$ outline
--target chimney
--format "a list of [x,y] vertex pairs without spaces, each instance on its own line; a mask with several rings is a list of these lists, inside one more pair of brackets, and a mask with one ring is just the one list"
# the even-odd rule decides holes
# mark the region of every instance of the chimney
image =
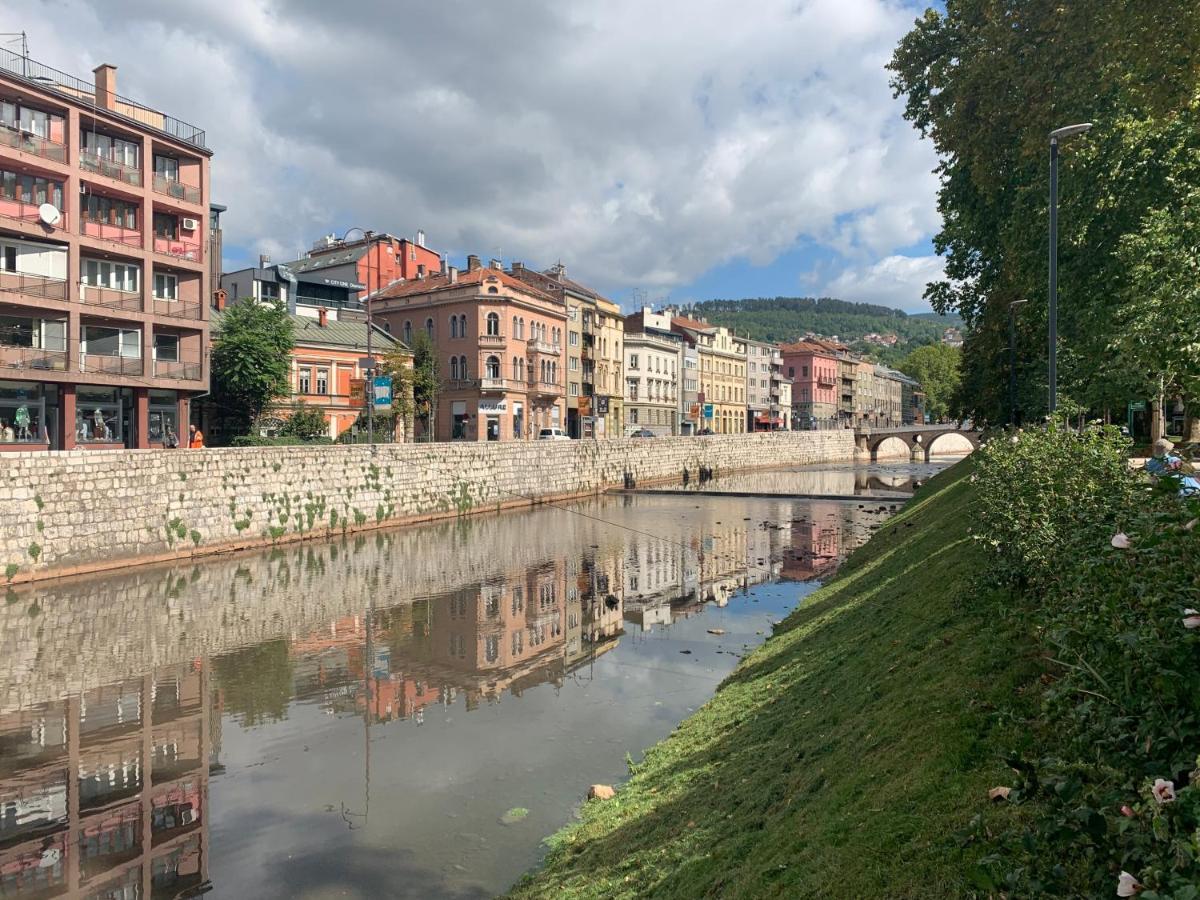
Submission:
[[450,284],[456,284],[458,281],[458,269],[451,265],[448,269],[448,276]]
[[264,269],[268,267],[271,262],[269,254],[259,254],[259,268]]
[[328,326],[328,310],[324,307],[318,307],[318,323],[319,327],[324,328]]
[[502,270],[502,262],[500,259],[492,258],[490,262],[490,268],[497,270]]
[[217,289],[214,293],[214,308],[219,311],[223,311],[227,304],[227,292],[223,289]]
[[417,278],[423,280],[426,276],[426,265],[422,263],[417,265]]
[[467,258],[467,272],[473,272],[481,268],[480,258],[474,254],[470,254]]
[[116,66],[109,64],[101,64],[94,69],[95,100],[97,106],[104,109],[112,110],[116,109]]
[[418,247],[424,248],[426,245],[426,236],[424,230],[418,230],[416,237],[416,243]]
[[515,274],[520,273],[524,271],[524,267],[523,263],[518,261],[514,261],[511,265],[512,272]]
[[443,275],[447,274],[447,268],[448,262],[445,257],[441,257],[439,261],[439,273]]

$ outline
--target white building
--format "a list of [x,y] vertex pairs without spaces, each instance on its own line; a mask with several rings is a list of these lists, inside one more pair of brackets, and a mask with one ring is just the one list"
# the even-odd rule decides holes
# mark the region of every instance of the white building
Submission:
[[680,394],[679,383],[682,365],[681,342],[678,337],[668,334],[626,331],[624,351],[625,367],[625,431],[627,435],[645,429],[657,435],[675,435],[680,433]]

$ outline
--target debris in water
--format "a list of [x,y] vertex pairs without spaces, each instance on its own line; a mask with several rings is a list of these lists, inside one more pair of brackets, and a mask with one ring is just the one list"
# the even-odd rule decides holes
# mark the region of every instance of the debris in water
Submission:
[[523,820],[529,815],[529,809],[521,807],[514,807],[502,815],[499,820],[501,824],[508,825],[514,824]]
[[726,633],[724,629],[718,628],[711,628],[706,630],[708,633],[714,635],[723,635]]

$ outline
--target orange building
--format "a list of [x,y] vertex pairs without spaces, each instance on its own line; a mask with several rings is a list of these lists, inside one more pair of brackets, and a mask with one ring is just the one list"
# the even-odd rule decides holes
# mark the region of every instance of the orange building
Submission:
[[368,233],[363,239],[348,242],[331,235],[319,239],[305,257],[287,264],[287,268],[298,276],[319,274],[327,278],[350,282],[359,282],[365,286],[365,293],[370,294],[397,281],[416,279],[422,275],[439,272],[441,268],[441,258],[438,253],[426,247],[424,231],[418,231],[415,239],[401,238],[386,233],[380,234]]
[[413,335],[423,329],[436,346],[442,391],[439,398],[434,429],[436,440],[505,441],[535,438],[541,428],[566,428],[564,376],[567,311],[564,303],[503,271],[498,262],[483,268],[477,256],[469,256],[466,273],[451,266],[445,274],[428,274],[387,287],[372,297],[373,316],[395,337],[410,345]]

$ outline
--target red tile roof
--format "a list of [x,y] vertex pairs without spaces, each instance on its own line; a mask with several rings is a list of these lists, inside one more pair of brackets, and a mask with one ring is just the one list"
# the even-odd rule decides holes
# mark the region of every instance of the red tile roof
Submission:
[[685,317],[677,316],[671,319],[672,326],[676,326],[702,332],[714,331],[717,327],[712,325]]

